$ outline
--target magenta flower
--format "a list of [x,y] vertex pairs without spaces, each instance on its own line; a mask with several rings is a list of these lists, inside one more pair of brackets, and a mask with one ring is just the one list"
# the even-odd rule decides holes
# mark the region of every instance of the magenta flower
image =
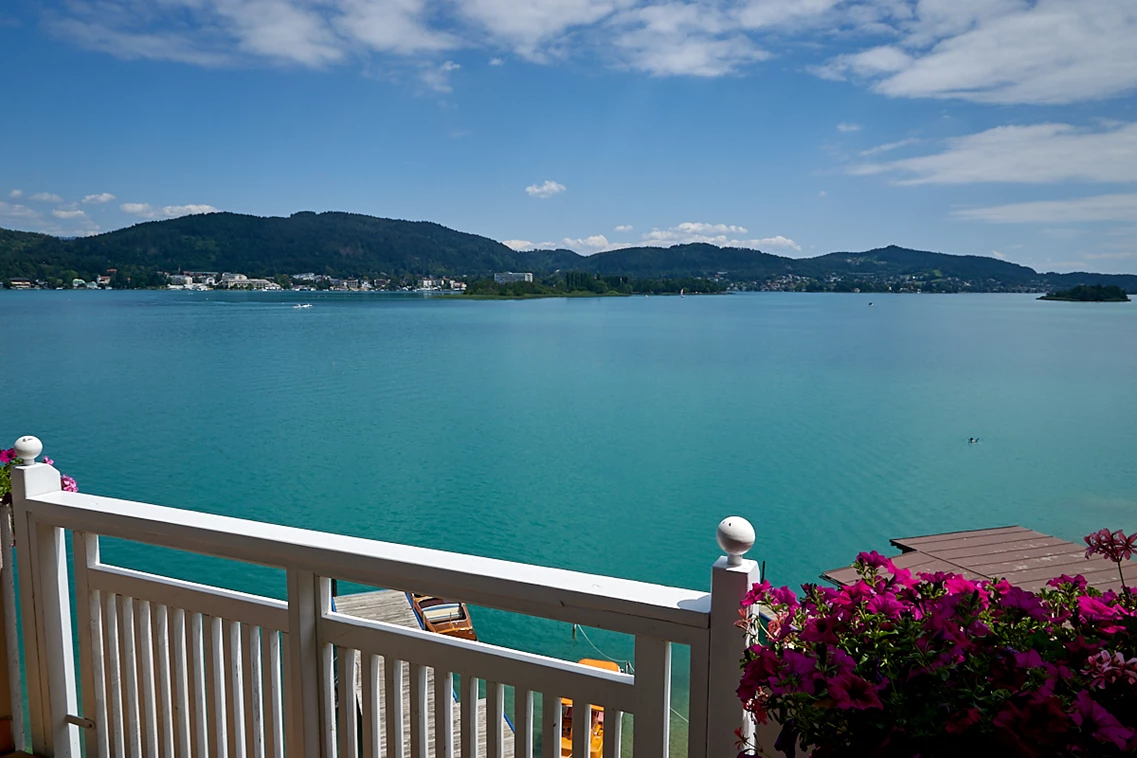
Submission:
[[882,708],[881,702],[875,690],[870,683],[858,676],[848,673],[842,673],[827,682],[827,692],[839,709],[846,710],[854,709],[861,710]]
[[54,460],[49,457],[45,456],[42,462],[48,465],[52,465],[54,464]]
[[1095,533],[1087,536],[1083,539],[1088,546],[1085,554],[1087,559],[1096,554],[1114,562],[1119,562],[1130,559],[1137,548],[1137,532],[1127,537],[1120,529],[1111,533],[1105,528]]
[[1083,690],[1075,697],[1074,706],[1069,715],[1075,724],[1101,742],[1111,743],[1123,751],[1126,747],[1128,740],[1134,736],[1134,730],[1125,727],[1111,714],[1103,707],[1094,700],[1087,690]]
[[14,449],[4,449],[0,451],[0,464],[8,464],[17,459],[16,458]]
[[75,479],[67,475],[61,475],[61,487],[63,491],[72,492],[78,492],[77,484]]

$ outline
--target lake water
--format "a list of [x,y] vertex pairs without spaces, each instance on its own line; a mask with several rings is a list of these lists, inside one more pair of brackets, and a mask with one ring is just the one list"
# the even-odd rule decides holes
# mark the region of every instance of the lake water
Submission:
[[[751,557],[764,561],[774,584],[812,582],[825,569],[848,564],[859,550],[887,550],[890,537],[1018,523],[1076,541],[1093,529],[1137,527],[1137,305],[1050,303],[1019,295],[922,296],[769,294],[492,302],[386,295],[85,292],[0,292],[8,382],[0,442],[33,433],[84,491],[386,540],[696,588],[708,588],[718,520],[733,513],[750,518],[759,536]],[[284,580],[275,572],[117,543],[103,548],[106,560],[281,597]],[[574,659],[594,654],[567,626],[475,609],[478,632],[486,640]],[[589,636],[613,658],[631,657],[629,639],[592,631]]]

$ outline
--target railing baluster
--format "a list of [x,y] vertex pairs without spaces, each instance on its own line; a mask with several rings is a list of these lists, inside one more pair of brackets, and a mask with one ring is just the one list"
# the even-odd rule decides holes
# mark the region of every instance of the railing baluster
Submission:
[[361,664],[362,734],[362,758],[380,758],[380,726],[381,720],[378,690],[381,685],[379,674],[379,656],[363,652]]
[[454,758],[454,740],[453,707],[454,703],[453,688],[453,673],[436,667],[433,672],[435,689],[434,698],[434,728],[435,758]]
[[323,714],[324,731],[322,744],[323,758],[332,758],[336,755],[337,741],[337,734],[335,704],[335,687],[334,646],[326,643],[320,643],[320,679],[321,687],[320,691],[321,707]]
[[241,630],[242,676],[244,691],[244,714],[246,745],[246,755],[250,758],[265,758],[264,750],[262,681],[260,669],[261,628],[242,623]]
[[203,627],[209,675],[209,685],[206,690],[211,720],[210,729],[213,739],[213,758],[228,758],[228,730],[226,702],[223,619],[216,617],[203,617]]
[[142,758],[142,727],[140,721],[140,712],[136,637],[135,632],[133,599],[128,597],[120,597],[120,639],[122,655],[122,673],[125,681],[126,699],[126,716],[127,734],[126,738],[131,758]]
[[155,684],[153,655],[154,647],[152,631],[151,604],[146,601],[139,601],[137,605],[136,624],[139,665],[141,673],[140,684],[140,697],[142,705],[143,725],[143,742],[144,752],[147,758],[158,758],[158,719]]
[[206,652],[206,640],[209,630],[209,619],[198,612],[190,615],[190,635],[192,671],[191,681],[193,701],[193,708],[191,712],[191,731],[194,754],[195,758],[208,758],[210,752],[208,740],[208,729],[209,717],[212,711],[212,689],[209,684],[209,658]]
[[514,716],[515,739],[514,758],[533,758],[533,693],[529,690],[515,687]]
[[486,720],[487,724],[486,741],[486,758],[504,758],[504,702],[505,690],[502,684],[497,682],[487,682],[486,707]]
[[429,737],[427,727],[427,669],[420,664],[412,663],[410,667],[410,717],[411,739],[411,758],[428,758]]
[[623,712],[610,708],[605,708],[604,719],[603,746],[603,758],[621,758],[622,737]]
[[478,679],[467,672],[461,674],[460,696],[462,750],[461,754],[462,758],[476,758],[480,755],[478,717]]
[[545,691],[542,695],[542,758],[561,758],[561,742],[562,720],[561,697]]
[[261,646],[263,675],[265,684],[264,704],[265,754],[266,758],[284,758],[283,715],[280,635],[277,630],[262,628]]
[[156,611],[156,641],[158,661],[158,680],[159,694],[158,701],[162,732],[160,740],[160,755],[164,758],[174,758],[176,712],[174,708],[171,675],[169,619],[169,608],[161,604]]
[[633,750],[636,758],[666,758],[668,754],[670,733],[671,649],[670,642],[653,637],[635,636],[635,682],[636,704],[634,727]]
[[402,661],[386,657],[383,662],[385,678],[386,736],[386,745],[387,749],[385,758],[406,758],[404,732],[404,710],[405,706],[402,688],[404,675],[403,670],[404,666]]
[[123,672],[121,663],[118,627],[118,604],[120,599],[115,594],[108,594],[105,599],[104,616],[105,633],[104,647],[107,663],[107,684],[109,709],[108,718],[111,724],[110,735],[113,739],[111,752],[118,757],[125,756],[127,751],[125,738],[123,696]]
[[84,715],[96,722],[96,729],[84,730],[85,755],[92,757],[109,758],[110,750],[107,731],[106,692],[102,633],[101,592],[89,588],[87,578],[88,568],[99,561],[98,535],[74,531],[73,540],[75,590],[83,707]]
[[356,694],[357,684],[357,664],[359,652],[354,649],[340,648],[336,651],[338,655],[338,700],[340,719],[339,742],[339,758],[358,758],[358,731],[359,725]]
[[173,629],[171,642],[173,650],[173,707],[174,711],[172,720],[175,728],[177,748],[175,754],[178,758],[192,758],[190,715],[192,708],[190,697],[189,679],[187,675],[186,624],[186,615],[184,609],[174,608],[172,612]]
[[[296,697],[295,690],[296,675],[293,670],[294,663],[292,650],[294,635],[282,632],[280,636],[281,658],[281,721],[283,725],[284,745],[291,746],[294,751],[304,747],[303,732],[297,732],[299,726],[294,718],[296,706],[292,705]],[[280,750],[282,756],[284,751],[283,746]]]
[[242,675],[241,634],[239,622],[226,620],[223,627],[224,640],[223,649],[226,662],[225,670],[226,678],[226,712],[228,747],[229,755],[235,758],[246,758],[245,743],[244,701],[242,689]]
[[587,699],[587,694],[578,692],[573,699],[572,714],[572,750],[574,756],[591,756],[591,706]]

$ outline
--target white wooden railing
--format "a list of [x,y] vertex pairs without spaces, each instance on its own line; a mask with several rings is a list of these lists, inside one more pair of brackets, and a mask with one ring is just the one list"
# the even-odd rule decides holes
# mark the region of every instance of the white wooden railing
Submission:
[[[578,711],[591,705],[605,709],[604,758],[621,756],[621,714],[633,716],[632,754],[638,758],[666,757],[669,747],[672,642],[691,646],[688,758],[728,758],[736,754],[735,732],[745,721],[735,693],[745,636],[737,626],[739,602],[759,574],[755,562],[741,558],[755,540],[747,521],[733,516],[719,524],[718,539],[726,554],[713,565],[710,593],[387,543],[60,490],[59,472],[36,459],[43,447],[34,436],[17,440],[16,452],[26,463],[11,472],[29,731],[17,744],[41,756],[235,758],[457,758],[503,758],[508,737],[516,758],[535,758],[535,728],[540,728],[543,758],[561,758],[561,698],[572,698]],[[332,578],[453,598],[484,606],[634,635],[634,675],[604,671],[572,662],[348,616],[331,610]],[[287,602],[104,564],[99,558],[100,535],[279,568],[287,575]],[[589,756],[589,729],[574,729],[573,756]],[[506,687],[514,693],[513,734],[503,727]],[[72,533],[74,588],[69,579],[65,532]],[[484,735],[478,717],[479,680],[486,691]],[[428,689],[434,692],[433,734],[428,733]],[[534,725],[534,694],[541,697],[542,723]],[[71,614],[73,592],[78,634],[77,657]],[[354,703],[361,690],[361,708],[337,708],[337,703]],[[401,685],[407,675],[411,685],[406,703]],[[575,722],[588,725],[588,713],[579,712]]]

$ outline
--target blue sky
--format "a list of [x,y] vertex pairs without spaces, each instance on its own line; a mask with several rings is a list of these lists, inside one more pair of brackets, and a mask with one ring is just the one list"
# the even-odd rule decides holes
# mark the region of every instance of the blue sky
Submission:
[[0,79],[5,107],[0,123],[0,226],[68,235],[103,232],[146,220],[216,210],[283,216],[298,210],[343,210],[397,218],[424,219],[525,247],[558,246],[588,253],[630,244],[712,241],[798,257],[891,244],[1004,258],[1045,270],[1137,271],[1137,2],[1130,0],[706,0],[698,3],[622,0],[11,0],[0,7]]

